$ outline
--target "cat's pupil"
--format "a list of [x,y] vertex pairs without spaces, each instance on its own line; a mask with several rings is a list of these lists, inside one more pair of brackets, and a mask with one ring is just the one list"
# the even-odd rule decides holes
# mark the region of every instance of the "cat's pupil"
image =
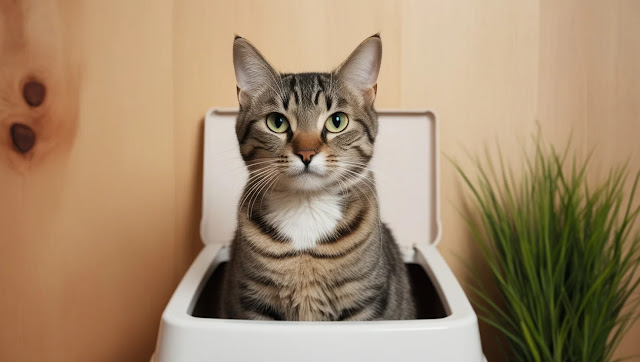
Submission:
[[274,125],[276,128],[280,128],[284,122],[282,116],[277,116],[274,121]]
[[341,123],[340,116],[333,116],[332,122],[335,128],[339,128],[339,127]]

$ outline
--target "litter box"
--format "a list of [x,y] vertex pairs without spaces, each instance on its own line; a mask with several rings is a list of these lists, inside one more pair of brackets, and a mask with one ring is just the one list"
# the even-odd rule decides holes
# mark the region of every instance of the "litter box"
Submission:
[[238,150],[235,128],[236,109],[212,109],[207,113],[205,121],[203,201],[201,237],[205,245],[178,286],[162,315],[156,349],[152,362],[259,361],[297,362],[302,361],[363,361],[484,362],[476,315],[457,280],[436,247],[441,238],[439,187],[438,125],[433,113],[426,111],[404,111],[388,110],[379,112],[379,131],[371,167],[375,172],[383,221],[390,227],[401,248],[410,278],[419,313],[417,320],[353,322],[310,322],[231,320],[216,318],[214,304],[221,290],[221,282],[229,255],[229,245],[235,231],[237,205],[247,174]]

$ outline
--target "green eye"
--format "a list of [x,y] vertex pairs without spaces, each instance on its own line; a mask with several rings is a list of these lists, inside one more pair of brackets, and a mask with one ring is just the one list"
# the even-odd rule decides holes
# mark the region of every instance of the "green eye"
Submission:
[[325,124],[326,129],[330,132],[336,133],[340,132],[344,130],[348,124],[348,117],[345,113],[337,112],[328,117]]
[[289,122],[285,116],[279,113],[272,113],[267,116],[266,123],[269,129],[274,132],[278,133],[282,133],[288,130],[289,126]]

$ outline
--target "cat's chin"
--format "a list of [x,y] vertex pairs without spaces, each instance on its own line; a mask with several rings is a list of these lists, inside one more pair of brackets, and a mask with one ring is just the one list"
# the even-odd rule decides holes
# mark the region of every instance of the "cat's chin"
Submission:
[[304,192],[311,192],[323,190],[326,185],[326,177],[311,173],[306,173],[306,172],[295,176],[289,177],[284,182],[289,189]]

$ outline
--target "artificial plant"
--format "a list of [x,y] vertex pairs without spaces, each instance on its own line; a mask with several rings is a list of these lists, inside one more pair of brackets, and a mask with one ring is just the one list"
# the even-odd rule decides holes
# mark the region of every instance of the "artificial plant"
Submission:
[[508,167],[500,151],[496,162],[487,154],[486,159],[475,158],[474,176],[454,164],[472,195],[473,213],[465,216],[474,238],[480,246],[501,300],[493,300],[481,282],[472,287],[480,318],[504,334],[511,360],[520,361],[612,361],[614,352],[623,336],[638,318],[638,297],[635,293],[640,281],[636,273],[640,264],[640,235],[634,225],[640,209],[634,202],[640,172],[630,179],[627,165],[612,167],[607,175],[592,185],[588,158],[581,162],[569,146],[560,153],[538,135],[535,139],[535,152],[524,154],[522,168]]

